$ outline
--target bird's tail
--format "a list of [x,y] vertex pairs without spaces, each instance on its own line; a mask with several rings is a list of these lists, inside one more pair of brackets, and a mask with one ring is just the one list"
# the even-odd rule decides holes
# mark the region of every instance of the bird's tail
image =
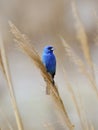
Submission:
[[55,84],[54,78],[52,82],[53,84],[54,86]]

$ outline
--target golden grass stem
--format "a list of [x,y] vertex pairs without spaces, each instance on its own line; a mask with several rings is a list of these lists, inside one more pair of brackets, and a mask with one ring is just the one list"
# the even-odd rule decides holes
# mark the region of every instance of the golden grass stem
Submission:
[[66,42],[63,38],[63,37],[60,36],[60,38],[65,49],[66,53],[74,64],[77,66],[79,71],[83,74],[84,74],[84,75],[88,80],[91,85],[97,96],[98,98],[98,92],[97,87],[94,80],[91,75],[90,73],[89,75],[89,73],[86,69],[84,64],[81,59],[77,56],[73,50]]
[[10,22],[9,23],[11,30],[11,31],[15,38],[18,44],[19,48],[25,52],[35,64],[40,71],[42,75],[45,80],[46,84],[50,87],[51,93],[52,98],[56,101],[55,102],[59,108],[60,111],[64,113],[63,114],[65,118],[64,118],[66,122],[68,128],[71,130],[74,128],[70,120],[65,108],[62,100],[60,96],[56,85],[53,85],[52,80],[50,76],[47,72],[46,69],[43,64],[40,57],[36,51],[35,50],[33,46],[31,46],[28,39],[25,35],[21,34],[21,32],[17,29],[15,25]]
[[72,3],[72,7],[73,15],[75,19],[76,23],[75,25],[76,25],[77,38],[78,38],[81,44],[82,49],[84,54],[84,56],[89,67],[90,67],[91,73],[92,76],[95,81],[95,77],[93,64],[91,56],[89,47],[88,43],[88,39],[86,34],[85,29],[82,23],[78,14],[78,10],[76,5],[76,1],[74,0]]
[[83,122],[83,118],[81,112],[81,108],[79,108],[79,106],[77,102],[77,100],[71,85],[68,79],[68,78],[65,68],[63,69],[64,75],[64,76],[68,90],[72,98],[72,100],[77,111],[78,115],[79,116],[81,125],[83,130],[85,129],[85,127]]
[[3,66],[1,55],[1,52],[0,55],[0,68],[5,75],[5,72]]
[[82,115],[83,117],[85,128],[85,130],[89,130],[89,128],[88,121],[87,120],[85,111],[83,106],[82,99],[80,95],[79,89],[78,91],[78,95],[79,103],[81,110]]
[[93,9],[93,11],[94,17],[96,21],[95,25],[96,23],[96,31],[94,39],[95,44],[98,46],[98,17],[95,9]]
[[1,59],[2,63],[1,61],[2,65],[1,63],[2,68],[4,71],[5,77],[7,81],[8,85],[8,89],[10,94],[10,97],[13,108],[15,115],[16,120],[18,128],[18,130],[23,130],[23,126],[21,118],[17,105],[15,96],[12,83],[11,78],[9,67],[6,55],[5,50],[2,39],[1,34],[0,35],[0,47],[1,51],[0,49],[1,53]]

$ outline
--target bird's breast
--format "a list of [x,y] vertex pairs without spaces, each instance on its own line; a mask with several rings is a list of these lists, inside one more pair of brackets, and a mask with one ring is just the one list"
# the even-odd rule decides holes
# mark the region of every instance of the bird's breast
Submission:
[[56,70],[56,59],[54,55],[55,54],[43,54],[42,59],[42,60],[48,72],[52,73],[51,74],[55,72]]

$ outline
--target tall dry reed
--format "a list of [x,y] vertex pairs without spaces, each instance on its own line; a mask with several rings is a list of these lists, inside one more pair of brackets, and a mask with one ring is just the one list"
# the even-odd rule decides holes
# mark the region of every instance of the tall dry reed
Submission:
[[91,75],[92,77],[95,83],[96,83],[95,78],[94,69],[91,55],[89,46],[88,41],[87,35],[86,34],[85,29],[81,21],[79,16],[78,11],[76,4],[76,0],[73,0],[72,3],[72,9],[73,15],[75,19],[76,34],[77,37],[80,42],[84,55],[86,63],[87,62],[89,69],[90,67]]
[[98,98],[98,92],[97,87],[94,80],[91,75],[86,69],[84,64],[80,58],[80,57],[77,56],[79,55],[76,55],[72,48],[67,44],[63,37],[60,36],[60,38],[65,49],[66,53],[71,60],[77,67],[80,72],[87,78],[89,82],[92,87],[92,88],[95,92]]
[[89,130],[89,126],[88,121],[86,116],[86,112],[85,112],[82,100],[79,90],[78,88],[78,96],[77,94],[79,101],[78,105],[79,103],[81,110],[81,111],[83,118],[83,123],[85,127],[85,130]]
[[21,34],[21,33],[16,27],[15,25],[10,22],[9,23],[11,30],[11,31],[15,38],[15,40],[18,44],[19,48],[26,53],[35,64],[40,71],[42,75],[45,80],[46,84],[50,87],[51,93],[52,98],[54,99],[56,104],[58,107],[60,111],[61,112],[62,112],[68,128],[71,130],[75,128],[74,127],[71,122],[68,115],[63,103],[63,102],[60,96],[56,85],[53,86],[52,80],[50,76],[46,71],[46,69],[43,64],[40,58],[40,57],[32,45],[31,46],[28,39],[25,35]]
[[10,73],[8,61],[7,59],[5,50],[3,42],[1,35],[0,33],[0,53],[1,51],[0,55],[1,53],[0,57],[1,55],[0,60],[1,66],[0,64],[3,73],[4,73],[6,81],[7,79],[8,86],[8,90],[10,95],[10,99],[12,104],[15,116],[18,128],[18,130],[23,130],[23,126],[21,118],[17,104],[15,96],[13,87]]
[[68,90],[69,94],[70,92],[71,98],[77,111],[78,115],[80,119],[81,126],[83,130],[86,130],[86,128],[84,124],[83,118],[84,118],[81,112],[81,107],[79,107],[75,94],[71,85],[68,79],[67,72],[66,74],[65,66],[63,70],[64,76]]
[[98,47],[98,17],[95,9],[93,9],[93,14],[96,21],[95,25],[96,23],[96,31],[94,37],[94,41]]
[[2,61],[1,56],[1,51],[0,53],[0,68],[4,74],[5,74],[5,73]]

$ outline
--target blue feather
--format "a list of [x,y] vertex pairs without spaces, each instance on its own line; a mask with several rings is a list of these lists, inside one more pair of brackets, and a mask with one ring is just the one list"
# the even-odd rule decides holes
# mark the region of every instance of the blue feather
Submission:
[[54,76],[56,72],[56,58],[53,52],[54,48],[51,46],[46,46],[43,51],[42,56],[42,61],[44,65],[46,68],[47,72],[51,74],[51,75],[54,80]]

